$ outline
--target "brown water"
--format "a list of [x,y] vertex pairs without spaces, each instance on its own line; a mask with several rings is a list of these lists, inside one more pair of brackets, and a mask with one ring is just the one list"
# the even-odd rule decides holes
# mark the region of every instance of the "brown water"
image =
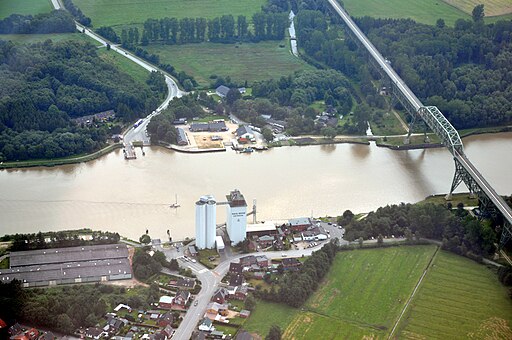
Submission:
[[[58,167],[0,171],[0,234],[69,229],[83,227],[115,231],[132,238],[137,238],[148,228],[152,237],[165,238],[167,228],[177,240],[194,234],[194,203],[202,194],[213,194],[221,202],[234,187],[240,189],[251,207],[253,198],[257,198],[258,220],[281,219],[290,217],[336,215],[347,209],[357,212],[366,212],[387,204],[418,201],[431,194],[448,192],[454,169],[452,158],[446,149],[395,151],[372,146],[342,144],[337,145],[276,148],[263,153],[239,154],[232,152],[204,154],[183,154],[160,148],[146,149],[146,156],[133,161],[125,161],[119,150],[93,162]],[[510,171],[512,167],[512,133],[471,137],[464,140],[467,154],[477,167],[500,194],[512,194]],[[225,209],[222,205],[218,209],[218,223],[224,223]],[[175,210],[168,207],[175,199],[176,193],[181,207]]]

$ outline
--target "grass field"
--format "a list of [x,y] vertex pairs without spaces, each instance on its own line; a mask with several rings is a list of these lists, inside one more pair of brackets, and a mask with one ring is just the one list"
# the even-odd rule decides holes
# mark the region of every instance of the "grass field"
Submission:
[[270,328],[273,324],[278,325],[283,331],[297,315],[298,310],[287,306],[286,305],[262,301],[258,301],[256,308],[251,314],[250,318],[241,327],[250,332],[257,333],[263,336],[263,337],[267,335]]
[[49,39],[55,42],[66,41],[70,40],[75,41],[87,41],[93,44],[99,44],[95,41],[84,34],[78,33],[57,33],[53,34],[0,34],[0,40],[9,40],[16,44],[27,44],[43,42]]
[[[166,45],[152,45],[145,47],[149,52],[159,54],[161,63],[168,63],[174,66],[179,71],[184,71],[193,76],[201,86],[208,86],[212,80],[208,78],[213,74],[224,77],[230,76],[232,80],[243,83],[246,79],[250,84],[255,81],[281,77],[303,69],[311,69],[312,67],[290,53],[288,42],[266,41],[258,43],[245,43],[240,45],[207,43],[174,46]],[[283,43],[286,47],[278,47]]]
[[[424,0],[420,1],[400,0],[343,0],[345,7],[351,16],[357,17],[368,16],[382,18],[410,18],[418,22],[434,25],[439,18],[444,19],[447,25],[453,25],[458,18],[471,19],[471,12],[474,6],[467,12],[448,3],[457,3],[461,4],[473,2],[476,4],[481,3],[485,3],[485,12],[489,15],[487,7],[491,7],[491,2],[507,4],[510,8],[511,4],[510,0]],[[512,15],[506,15],[497,17],[485,18],[487,23],[503,19],[511,19]],[[468,9],[471,5],[467,4],[463,7]]]
[[254,13],[260,11],[262,5],[267,2],[264,0],[241,0],[237,1],[227,0],[124,0],[74,0],[74,3],[82,10],[84,14],[90,17],[95,27],[137,23],[142,23],[149,18],[177,17],[175,18],[192,17],[201,17],[212,18],[227,14],[232,14],[235,18],[239,15],[245,15],[250,19]]
[[[436,246],[418,246],[416,247],[396,247],[381,249],[372,249],[343,252],[337,255],[331,270],[318,291],[308,300],[306,308],[312,312],[344,322],[351,323],[367,330],[367,334],[379,334],[391,328],[397,316],[402,309],[436,249]],[[313,321],[311,327],[315,327]]]
[[109,63],[117,67],[121,71],[129,75],[137,82],[146,86],[146,81],[149,77],[149,71],[148,71],[137,64],[126,58],[114,51],[110,50],[106,50],[106,48],[98,49],[98,54],[100,58]]
[[485,16],[499,16],[508,14],[512,14],[512,2],[509,0],[442,0],[450,5],[459,9],[471,15],[474,7],[480,4],[484,4]]
[[49,0],[0,0],[0,19],[7,17],[12,14],[34,15],[41,13],[50,12],[52,8],[51,4]]
[[465,258],[446,252],[442,251],[437,255],[433,266],[426,277],[403,320],[399,326],[399,338],[418,339],[422,338],[435,339],[512,339],[512,332],[510,328],[512,324],[512,300],[508,297],[505,289],[499,282],[495,273],[485,267]]

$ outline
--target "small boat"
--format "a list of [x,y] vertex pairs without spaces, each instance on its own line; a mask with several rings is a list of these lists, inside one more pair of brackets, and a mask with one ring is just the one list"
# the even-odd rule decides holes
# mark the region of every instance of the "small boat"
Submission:
[[247,147],[243,149],[239,152],[242,153],[250,153],[254,151],[252,147]]
[[180,203],[179,205],[177,199],[177,195],[176,193],[175,198],[176,200],[174,204],[173,202],[170,206],[170,208],[178,208],[180,207]]

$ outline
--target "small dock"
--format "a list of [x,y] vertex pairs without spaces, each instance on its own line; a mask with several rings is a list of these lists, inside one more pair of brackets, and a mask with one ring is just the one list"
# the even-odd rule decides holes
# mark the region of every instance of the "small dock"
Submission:
[[131,144],[129,145],[124,147],[123,151],[125,159],[129,160],[132,159],[136,159],[137,157],[136,155],[134,146]]

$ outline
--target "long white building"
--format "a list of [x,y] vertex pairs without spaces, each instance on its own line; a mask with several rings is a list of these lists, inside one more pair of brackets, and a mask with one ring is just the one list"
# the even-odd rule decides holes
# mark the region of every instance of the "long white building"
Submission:
[[211,249],[215,247],[216,225],[216,203],[215,199],[211,194],[206,196],[202,196],[196,203],[196,245],[198,249],[204,249],[206,248]]
[[242,241],[246,238],[247,220],[247,204],[244,197],[239,190],[235,189],[230,194],[226,196],[228,203],[226,206],[227,208],[227,230],[231,243],[234,245]]

